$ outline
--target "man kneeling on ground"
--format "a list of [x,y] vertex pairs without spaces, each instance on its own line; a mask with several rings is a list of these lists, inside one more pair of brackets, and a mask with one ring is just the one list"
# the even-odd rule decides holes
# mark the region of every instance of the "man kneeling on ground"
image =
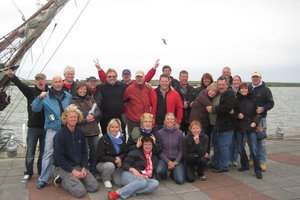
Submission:
[[87,156],[85,138],[84,133],[80,129],[76,127],[77,123],[82,120],[83,116],[79,109],[73,104],[72,104],[66,108],[62,115],[62,122],[64,125],[64,127],[58,131],[54,138],[54,162],[58,167],[59,171],[59,175],[62,179],[62,187],[73,195],[79,198],[80,197],[84,196],[86,192],[94,192],[98,190],[99,184],[92,174],[87,170]]

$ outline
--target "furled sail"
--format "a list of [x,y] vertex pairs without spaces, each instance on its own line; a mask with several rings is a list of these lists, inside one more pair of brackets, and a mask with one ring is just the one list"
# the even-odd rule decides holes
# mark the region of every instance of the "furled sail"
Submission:
[[9,103],[9,97],[6,95],[5,90],[6,87],[9,83],[9,78],[5,76],[4,71],[8,69],[16,70],[20,64],[23,57],[26,53],[40,36],[51,22],[56,15],[64,6],[69,0],[50,0],[20,26],[0,39],[0,110],[2,111]]

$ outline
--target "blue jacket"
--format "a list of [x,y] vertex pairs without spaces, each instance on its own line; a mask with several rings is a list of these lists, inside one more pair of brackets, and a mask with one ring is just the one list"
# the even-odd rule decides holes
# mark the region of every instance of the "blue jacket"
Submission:
[[77,127],[76,127],[74,132],[70,131],[67,126],[64,126],[63,128],[58,131],[54,138],[53,143],[53,147],[54,151],[53,155],[54,159],[54,164],[60,167],[69,172],[72,172],[73,168],[73,167],[78,165],[83,168],[87,168],[87,156],[86,147],[85,136],[81,129]]
[[[61,113],[59,104],[57,99],[49,95],[49,90],[47,93],[47,97],[43,99],[40,99],[39,96],[35,98],[31,105],[32,107],[32,111],[35,112],[40,112],[43,108],[44,110],[45,121],[44,128],[45,130],[52,129],[57,131],[61,129],[62,126],[61,121]],[[62,101],[62,106],[65,111],[67,105],[68,107],[73,96],[69,93],[64,91],[65,95]],[[53,120],[50,119],[49,115],[54,115],[55,119]]]

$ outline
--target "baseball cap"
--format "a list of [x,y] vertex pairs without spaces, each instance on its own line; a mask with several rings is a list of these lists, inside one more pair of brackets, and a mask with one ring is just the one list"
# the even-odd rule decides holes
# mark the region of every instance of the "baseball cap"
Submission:
[[85,80],[89,81],[97,81],[96,77],[92,76],[91,76]]
[[39,78],[46,79],[46,75],[42,73],[38,73],[35,77],[35,80]]
[[261,73],[258,71],[254,71],[252,74],[252,76],[256,76],[261,77]]
[[144,76],[144,72],[141,70],[137,70],[135,74],[135,76]]
[[122,74],[130,74],[131,76],[131,71],[128,69],[124,69],[122,72]]

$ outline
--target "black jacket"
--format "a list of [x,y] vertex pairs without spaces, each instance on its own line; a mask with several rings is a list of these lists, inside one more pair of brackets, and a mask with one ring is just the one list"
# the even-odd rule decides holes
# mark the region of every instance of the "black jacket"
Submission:
[[192,162],[199,158],[200,157],[204,157],[207,151],[208,142],[208,138],[206,134],[202,133],[200,133],[200,140],[199,144],[196,144],[193,138],[193,137],[192,133],[188,132],[188,134],[184,136],[183,141],[183,155],[184,161],[188,162]]
[[185,87],[187,87],[187,91],[186,94],[184,94],[182,93],[180,83],[178,85],[173,88],[179,93],[179,94],[181,98],[183,105],[185,101],[186,101],[189,106],[187,108],[183,108],[183,117],[182,122],[184,122],[188,123],[189,121],[190,114],[191,110],[190,104],[196,97],[196,92],[194,87],[189,85],[189,84]]
[[246,96],[244,96],[239,93],[237,95],[237,108],[235,113],[237,114],[241,113],[245,116],[244,117],[243,119],[237,119],[237,131],[242,132],[251,133],[255,131],[255,128],[251,128],[250,125],[253,121],[254,122],[257,124],[259,123],[261,116],[256,114],[256,105],[252,97],[252,94],[250,93]]
[[[24,83],[16,76],[14,76],[11,80],[19,89],[27,99],[27,104],[28,118],[28,122],[27,124],[29,128],[39,128],[43,129],[44,128],[45,116],[44,118],[44,113],[43,109],[41,112],[33,112],[31,107],[31,103],[32,103],[36,96],[40,95],[41,92],[44,92],[37,87],[38,86],[30,87]],[[48,89],[48,86],[46,84],[45,91],[49,90]]]
[[226,91],[221,94],[219,105],[215,107],[215,111],[217,115],[216,122],[216,126],[217,130],[219,133],[235,129],[235,116],[236,115],[228,113],[235,107],[236,103],[236,97],[232,89],[230,88],[229,87]]
[[123,107],[123,95],[125,91],[125,90],[128,86],[127,84],[119,81],[118,81],[113,85],[112,85],[107,82],[97,85],[97,90],[99,90],[100,91],[102,95],[103,101],[100,107],[102,112],[103,112],[103,119],[120,118],[122,113]]
[[127,153],[127,150],[126,139],[124,136],[122,139],[123,143],[120,146],[120,151],[119,155],[115,150],[114,146],[109,137],[107,134],[104,134],[99,140],[97,146],[97,150],[96,159],[97,163],[100,162],[111,162],[115,164],[116,166],[115,159],[118,156],[123,161]]
[[272,109],[274,105],[274,102],[271,90],[267,87],[266,88],[265,82],[262,82],[262,86],[261,84],[260,86],[253,88],[251,83],[250,85],[251,91],[253,95],[252,97],[255,102],[256,106],[265,108],[263,113],[261,113],[262,118],[267,116],[267,111]]
[[[142,149],[140,148],[133,151],[129,152],[123,163],[123,170],[129,171],[130,168],[134,168],[140,172],[141,174],[141,171],[145,170],[146,166],[146,158]],[[158,156],[154,153],[152,153],[153,174],[154,176],[158,162]]]
[[69,92],[73,97],[76,93],[76,88],[77,84],[74,80],[73,82],[70,89],[68,89],[64,84],[63,86],[63,90],[67,92]]

